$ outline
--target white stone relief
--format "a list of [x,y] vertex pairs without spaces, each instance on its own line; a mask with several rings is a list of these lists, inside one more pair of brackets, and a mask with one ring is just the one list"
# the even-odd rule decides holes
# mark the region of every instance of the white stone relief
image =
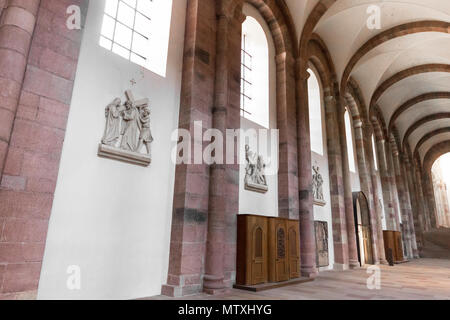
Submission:
[[246,155],[246,162],[245,189],[251,191],[262,193],[266,193],[268,191],[268,187],[267,180],[265,174],[265,169],[266,165],[262,156],[256,154],[251,150],[249,145],[246,145],[245,147]]
[[[144,99],[136,101],[131,91],[129,90],[125,92],[127,99],[123,105],[120,98],[116,98],[113,102],[106,107],[105,112],[106,122],[104,134],[99,147],[98,156],[122,161],[143,166],[148,166],[151,162],[151,144],[153,140],[150,123],[150,118],[149,99]],[[146,154],[141,151],[145,148]]]
[[313,166],[313,175],[312,179],[313,189],[314,204],[321,206],[325,206],[326,204],[324,197],[323,190],[323,185],[324,181],[322,176],[320,173],[320,167],[318,166]]

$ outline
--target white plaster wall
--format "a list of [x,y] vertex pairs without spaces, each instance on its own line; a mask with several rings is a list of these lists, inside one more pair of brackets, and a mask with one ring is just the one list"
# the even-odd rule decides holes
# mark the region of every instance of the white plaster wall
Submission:
[[[245,186],[244,182],[245,176],[245,153],[241,152],[241,162],[239,178],[239,214],[251,214],[275,217],[279,217],[278,206],[278,174],[270,174],[270,172],[266,172],[266,177],[268,182],[269,190],[266,194],[262,194],[245,190]],[[246,16],[250,16],[256,19],[262,27],[267,37],[269,52],[269,129],[277,129],[276,88],[276,76],[275,49],[270,30],[265,21],[258,11],[252,6],[248,4],[244,4],[243,8],[243,12]],[[252,129],[259,130],[261,129],[266,130],[266,128],[242,117],[241,118],[241,129],[245,130]],[[275,145],[277,149],[272,152],[275,156],[273,165],[278,167],[278,146],[279,140],[272,142],[270,131],[268,135],[267,147],[270,151],[270,145]],[[240,138],[240,147],[242,152],[245,149],[245,141]],[[257,147],[251,144],[251,150],[256,151]],[[257,92],[252,93],[257,95]]]
[[[266,171],[266,178],[269,189],[267,193],[263,194],[252,191],[245,190],[245,170],[246,166],[245,161],[245,144],[249,143],[252,151],[256,153],[258,143],[255,136],[254,142],[248,141],[247,142],[242,138],[240,139],[241,161],[239,176],[239,214],[249,214],[273,217],[279,217],[278,206],[278,174],[276,173],[271,174],[270,171]],[[270,134],[268,134],[268,139],[267,146],[269,150],[272,145],[275,147],[273,152],[269,152],[274,155],[274,166],[278,167],[278,136],[272,144],[272,139]],[[246,130],[251,129],[255,129],[257,134],[259,129],[265,130],[267,129],[244,118],[241,118],[241,129]],[[264,156],[266,162],[268,157]]]
[[[175,165],[171,161],[171,134],[178,126],[186,5],[186,0],[177,0],[173,2],[167,73],[165,78],[143,69],[100,47],[98,41],[103,16],[104,0],[90,1],[85,33],[82,45],[54,202],[47,239],[38,295],[39,299],[130,299],[160,294],[161,285],[166,282],[167,276]],[[137,83],[132,89],[137,99],[147,97],[151,100],[153,144],[153,164],[145,168],[97,157],[97,149],[104,130],[104,108],[116,97],[124,98],[124,91],[130,88],[133,77]],[[73,265],[79,266],[81,270],[81,290],[70,291],[66,285],[68,277],[67,268]]]

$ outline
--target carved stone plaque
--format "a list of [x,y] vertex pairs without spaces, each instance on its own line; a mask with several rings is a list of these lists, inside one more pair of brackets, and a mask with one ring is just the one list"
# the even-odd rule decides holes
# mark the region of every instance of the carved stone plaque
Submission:
[[253,191],[261,193],[265,193],[268,191],[268,187],[267,180],[265,174],[265,169],[266,165],[262,156],[256,154],[250,149],[249,145],[245,145],[245,150],[246,163],[245,188],[246,190]]
[[[143,99],[136,102],[131,91],[126,91],[126,100],[123,105],[120,98],[116,98],[113,102],[106,107],[105,113],[106,122],[104,134],[98,149],[98,156],[130,163],[143,166],[148,166],[151,162],[151,144],[153,141],[150,125],[150,118],[149,99]],[[144,148],[146,152],[141,152]]]
[[315,221],[315,229],[316,247],[316,251],[317,267],[324,267],[329,266],[329,259],[328,236],[328,223],[321,221]]

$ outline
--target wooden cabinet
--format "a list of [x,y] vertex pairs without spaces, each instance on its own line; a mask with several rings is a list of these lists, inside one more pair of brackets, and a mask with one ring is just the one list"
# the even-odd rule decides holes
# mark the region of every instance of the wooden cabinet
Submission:
[[268,282],[268,267],[267,263],[268,259],[268,220],[264,217],[248,215],[239,215],[238,218],[237,251],[237,283],[243,285],[255,285]]
[[238,222],[237,253],[237,277],[236,281],[238,285],[250,286],[270,282],[280,282],[289,280],[299,278],[300,272],[299,223],[295,220],[291,220],[250,215],[238,215]]
[[392,251],[394,262],[400,262],[404,260],[403,251],[402,235],[401,232],[393,231],[383,231],[383,236],[386,255],[387,258],[388,256],[388,250],[391,249]]

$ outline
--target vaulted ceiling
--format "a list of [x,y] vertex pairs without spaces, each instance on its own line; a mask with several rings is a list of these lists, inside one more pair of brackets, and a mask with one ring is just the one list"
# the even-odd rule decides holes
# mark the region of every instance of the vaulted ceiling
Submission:
[[[314,27],[314,32],[322,38],[331,54],[341,86],[345,87],[350,77],[358,83],[368,110],[378,107],[387,125],[397,130],[401,141],[408,142],[413,152],[417,149],[422,159],[434,145],[450,139],[450,100],[450,0],[285,0],[294,21],[299,39],[308,17],[317,5],[327,9]],[[366,25],[371,13],[366,10],[372,5],[379,5],[381,17],[381,29],[369,29]]]

